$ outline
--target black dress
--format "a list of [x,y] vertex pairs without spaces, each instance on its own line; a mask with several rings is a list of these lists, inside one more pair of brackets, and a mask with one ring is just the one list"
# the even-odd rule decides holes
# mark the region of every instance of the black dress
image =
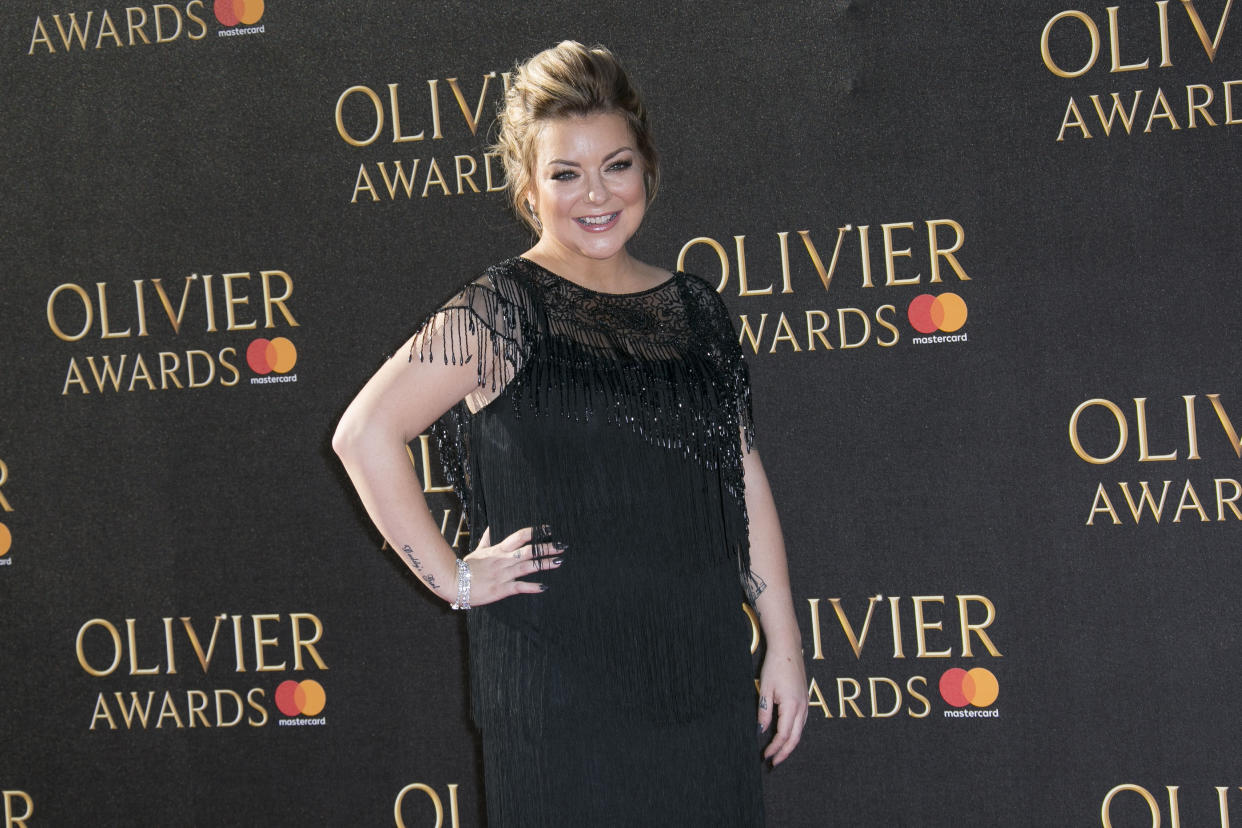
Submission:
[[524,526],[546,527],[546,538],[567,544],[563,566],[531,578],[547,585],[545,593],[516,596],[469,611],[472,712],[482,733],[488,818],[490,826],[755,826],[763,823],[750,627],[742,606],[749,561],[740,446],[752,438],[747,374],[727,311],[710,284],[681,272],[651,290],[622,295],[593,292],[520,257],[495,265],[431,316],[419,341],[419,358],[477,365],[479,389],[436,426],[447,474],[467,505],[474,538],[487,526],[495,543]]

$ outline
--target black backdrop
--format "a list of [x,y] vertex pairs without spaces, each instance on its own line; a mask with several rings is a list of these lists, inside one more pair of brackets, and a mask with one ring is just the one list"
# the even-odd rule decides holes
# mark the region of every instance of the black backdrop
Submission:
[[[802,747],[766,780],[771,825],[1226,825],[1241,812],[1237,554],[1242,506],[1235,245],[1238,228],[1236,125],[1242,122],[1242,25],[1225,0],[1101,4],[868,2],[663,4],[280,2],[79,5],[13,0],[0,9],[2,177],[0,371],[7,405],[0,446],[0,778],[6,825],[481,825],[477,747],[465,714],[462,620],[422,593],[365,521],[327,445],[337,417],[363,381],[441,298],[529,240],[507,214],[485,137],[511,64],[564,37],[609,44],[628,64],[649,98],[665,163],[664,187],[633,249],[646,259],[720,280],[752,367],[759,438],[785,526],[813,702]],[[453,540],[461,512],[448,494],[431,490],[428,501]]]

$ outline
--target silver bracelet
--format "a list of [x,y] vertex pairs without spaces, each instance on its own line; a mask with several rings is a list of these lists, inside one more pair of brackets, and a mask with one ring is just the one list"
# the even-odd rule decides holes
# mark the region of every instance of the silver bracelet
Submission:
[[468,563],[459,557],[456,561],[457,567],[457,601],[451,604],[452,610],[470,610],[470,596],[471,574]]

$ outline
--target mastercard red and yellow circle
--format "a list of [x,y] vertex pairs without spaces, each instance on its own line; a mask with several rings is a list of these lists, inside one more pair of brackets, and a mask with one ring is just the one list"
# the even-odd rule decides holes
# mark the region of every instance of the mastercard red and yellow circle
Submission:
[[323,687],[313,679],[300,681],[286,680],[277,687],[275,694],[275,704],[282,714],[288,717],[293,717],[298,715],[315,716],[324,710],[326,697]]
[[0,558],[8,553],[11,547],[12,538],[10,530],[2,523],[0,523]]
[[908,318],[912,326],[921,333],[928,334],[938,331],[946,333],[956,332],[965,324],[968,315],[966,303],[955,293],[945,293],[938,296],[924,293],[913,300],[908,309]]
[[247,348],[246,359],[251,370],[260,375],[271,373],[284,374],[293,368],[297,360],[297,351],[292,342],[284,337],[278,337],[271,340],[260,338],[253,341]]
[[995,675],[985,668],[975,668],[968,671],[960,668],[952,668],[943,674],[939,683],[939,690],[946,703],[959,709],[968,705],[981,708],[990,706],[997,700],[999,693],[999,686]]
[[253,25],[261,19],[264,11],[264,0],[215,0],[214,7],[214,13],[218,21],[225,26],[236,26],[240,24]]

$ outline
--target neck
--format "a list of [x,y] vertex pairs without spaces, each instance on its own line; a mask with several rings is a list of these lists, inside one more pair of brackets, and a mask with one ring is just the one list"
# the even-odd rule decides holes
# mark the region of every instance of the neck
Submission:
[[563,277],[596,291],[610,293],[625,293],[644,289],[643,266],[623,248],[616,254],[606,259],[594,259],[574,254],[542,238],[522,256]]

